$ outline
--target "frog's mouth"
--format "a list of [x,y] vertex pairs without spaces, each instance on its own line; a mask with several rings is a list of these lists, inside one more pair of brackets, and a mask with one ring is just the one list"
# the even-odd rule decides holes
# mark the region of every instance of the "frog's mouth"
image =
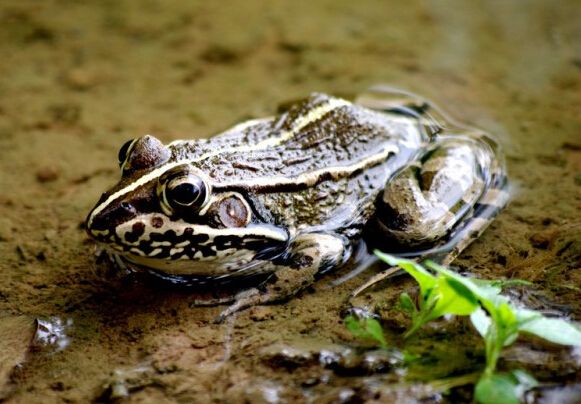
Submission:
[[154,222],[146,214],[119,225],[107,240],[100,240],[107,249],[130,267],[150,269],[165,274],[176,276],[199,276],[216,278],[223,277],[251,275],[264,272],[264,264],[285,252],[291,238],[288,232],[281,228],[268,224],[254,224],[237,228],[216,228],[205,225],[177,221],[171,222],[171,226],[155,227],[147,224]]
[[135,271],[151,270],[157,273],[173,277],[217,279],[232,277],[241,277],[252,276],[265,271],[265,266],[271,260],[284,253],[287,248],[270,248],[268,254],[245,249],[238,249],[230,251],[223,255],[209,260],[201,260],[179,259],[175,260],[150,258],[126,253],[122,254],[116,253],[121,260],[131,269]]
[[109,249],[103,249],[101,252],[101,257],[107,257],[108,264],[114,267],[117,271],[120,271],[118,275],[124,277],[132,274],[139,276],[139,280],[145,282],[153,282],[156,288],[166,286],[171,288],[178,287],[184,287],[188,290],[197,290],[208,291],[207,287],[211,286],[213,291],[224,291],[220,289],[213,288],[224,288],[233,287],[232,293],[234,294],[246,286],[253,287],[267,279],[272,273],[269,269],[268,261],[255,260],[248,266],[233,274],[224,274],[220,275],[209,273],[204,273],[194,274],[189,271],[185,271],[184,274],[176,274],[158,269],[141,265],[130,260],[128,256],[120,254]]

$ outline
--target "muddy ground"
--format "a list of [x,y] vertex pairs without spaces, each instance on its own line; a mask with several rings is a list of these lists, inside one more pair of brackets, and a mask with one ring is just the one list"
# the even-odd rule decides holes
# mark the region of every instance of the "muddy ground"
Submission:
[[[431,381],[468,375],[482,368],[483,348],[467,322],[446,320],[421,331],[409,349],[422,359],[404,367],[398,352],[365,352],[365,360],[351,350],[361,346],[343,327],[342,314],[349,292],[362,283],[373,270],[332,289],[328,284],[341,273],[324,277],[310,289],[286,303],[247,310],[221,326],[210,323],[222,307],[190,308],[191,293],[111,280],[95,262],[95,247],[81,228],[86,215],[101,193],[119,177],[116,159],[119,146],[127,139],[151,132],[163,140],[209,136],[241,120],[272,114],[277,104],[318,90],[350,98],[374,83],[388,83],[430,97],[456,117],[494,133],[504,146],[513,187],[513,201],[483,236],[455,262],[458,268],[487,278],[519,278],[534,282],[532,287],[511,289],[511,296],[522,304],[581,321],[581,4],[576,1],[368,1],[279,2],[252,0],[241,2],[18,0],[3,0],[0,5],[0,399],[13,403],[110,401],[117,398],[126,402],[316,402],[422,400],[430,402],[471,401],[471,386],[446,389]],[[500,364],[502,369],[526,368],[540,380],[542,386],[528,396],[532,401],[557,402],[581,400],[581,352],[526,339],[507,351]],[[401,277],[364,294],[357,302],[381,314],[389,337],[402,350],[399,334],[407,321],[392,308],[401,290],[413,290],[414,283]],[[330,365],[321,364],[326,351]]]

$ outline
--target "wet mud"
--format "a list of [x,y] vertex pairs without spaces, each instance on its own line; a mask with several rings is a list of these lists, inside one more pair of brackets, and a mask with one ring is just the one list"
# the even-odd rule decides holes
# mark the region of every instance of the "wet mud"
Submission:
[[[0,3],[0,306],[0,401],[13,403],[48,402],[388,402],[470,402],[473,376],[483,367],[484,348],[470,325],[462,320],[442,320],[424,328],[404,350],[417,359],[405,362],[400,334],[409,322],[394,306],[401,291],[415,291],[413,282],[405,277],[387,280],[349,303],[348,294],[375,272],[377,267],[335,287],[331,283],[346,272],[331,273],[289,302],[245,310],[219,325],[211,322],[224,307],[191,307],[192,293],[114,277],[95,260],[95,244],[85,235],[82,221],[101,193],[118,179],[117,150],[127,139],[149,133],[165,141],[209,136],[245,119],[271,115],[280,104],[316,90],[350,98],[374,84],[382,83],[404,88],[430,98],[460,120],[486,129],[497,137],[505,150],[513,194],[511,203],[480,238],[454,264],[459,270],[485,278],[528,279],[534,286],[512,288],[509,293],[520,304],[581,322],[581,6],[578,2],[512,1],[346,1],[276,2],[252,0],[242,2],[122,1],[6,1]],[[581,350],[552,346],[530,337],[509,348],[502,357],[500,369],[525,368],[542,383],[528,397],[537,402],[579,402],[581,395]],[[382,352],[351,336],[341,320],[350,303],[379,314],[393,348]]]

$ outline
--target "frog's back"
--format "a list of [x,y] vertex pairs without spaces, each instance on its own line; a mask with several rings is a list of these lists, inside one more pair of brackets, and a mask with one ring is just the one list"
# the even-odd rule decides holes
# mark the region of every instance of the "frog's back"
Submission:
[[214,185],[214,192],[243,192],[248,200],[252,201],[255,212],[264,220],[299,230],[325,224],[325,229],[340,228],[352,223],[358,226],[369,216],[372,203],[385,182],[392,174],[415,156],[425,138],[416,121],[405,117],[391,116],[361,107],[341,99],[316,93],[292,105],[287,111],[276,117],[246,122],[210,139],[194,142],[172,144],[176,157],[181,158],[187,153],[192,165],[209,176]]
[[212,138],[195,141],[179,141],[169,144],[177,160],[187,156],[197,168],[206,173],[218,184],[230,184],[255,179],[271,177],[289,178],[308,174],[318,170],[332,167],[345,170],[361,170],[375,164],[378,159],[386,160],[390,156],[394,159],[408,161],[425,139],[413,120],[384,114],[361,107],[344,100],[317,93],[292,105],[287,111],[276,117],[246,122]]

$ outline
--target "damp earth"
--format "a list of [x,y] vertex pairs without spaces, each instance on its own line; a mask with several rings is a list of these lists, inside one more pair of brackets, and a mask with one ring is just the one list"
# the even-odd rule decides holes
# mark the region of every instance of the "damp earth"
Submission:
[[[319,91],[350,98],[374,84],[390,84],[430,98],[460,119],[495,135],[505,150],[513,199],[488,230],[453,263],[458,270],[484,278],[525,279],[533,286],[511,288],[509,294],[516,303],[581,322],[581,4],[577,2],[511,1],[347,1],[275,2],[255,0],[240,2],[127,1],[7,0],[0,5],[0,251],[0,400],[12,403],[49,402],[381,402],[471,402],[471,376],[483,368],[484,348],[470,324],[460,319],[446,319],[424,327],[405,350],[400,343],[384,351],[354,338],[343,325],[344,311],[354,304],[380,317],[388,341],[396,341],[409,322],[395,307],[400,292],[417,290],[409,277],[386,280],[348,303],[348,294],[377,271],[376,267],[337,285],[346,270],[324,275],[315,285],[286,303],[248,309],[217,325],[212,321],[224,307],[191,307],[194,298],[188,290],[156,287],[150,283],[116,278],[95,256],[96,247],[83,230],[83,220],[99,195],[119,177],[116,159],[118,149],[127,139],[150,133],[165,141],[209,136],[243,120],[272,114],[279,104]],[[532,402],[579,402],[581,398],[581,351],[524,338],[503,353],[500,369],[524,368],[541,382],[526,398]]]

